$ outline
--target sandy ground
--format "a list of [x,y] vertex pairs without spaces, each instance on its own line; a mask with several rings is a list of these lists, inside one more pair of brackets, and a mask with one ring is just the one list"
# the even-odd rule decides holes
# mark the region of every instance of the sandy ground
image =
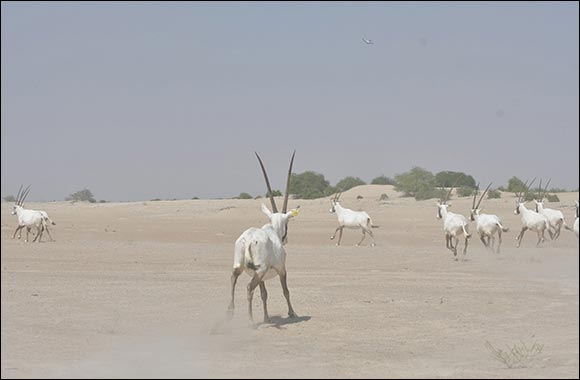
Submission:
[[[436,219],[434,200],[418,202],[398,196],[390,186],[369,186],[355,188],[342,195],[343,206],[367,211],[380,228],[374,230],[378,246],[353,246],[361,236],[359,231],[346,230],[340,248],[328,239],[337,225],[336,216],[329,214],[330,200],[290,201],[291,208],[301,204],[301,213],[290,222],[287,267],[292,301],[299,318],[287,319],[285,301],[277,278],[267,282],[272,322],[253,329],[247,326],[246,274],[240,277],[236,293],[236,313],[232,322],[226,322],[234,241],[246,228],[267,223],[260,209],[261,200],[200,200],[94,204],[30,203],[26,207],[46,210],[57,224],[50,229],[55,242],[29,243],[11,237],[17,222],[9,204],[1,204],[1,378],[186,377],[348,377],[579,378],[579,287],[578,238],[564,230],[560,239],[535,248],[536,234],[527,232],[521,248],[515,248],[515,238],[521,226],[519,216],[513,215],[514,196],[505,193],[501,199],[485,201],[485,211],[498,214],[511,229],[505,236],[501,254],[488,252],[476,237],[471,239],[466,261],[455,261],[445,246],[441,221]],[[519,343],[544,345],[543,352],[512,370],[494,359],[485,346],[487,341],[500,348]],[[548,207],[561,209],[571,226],[577,193],[566,193]],[[471,199],[454,199],[452,211],[467,214]],[[256,322],[261,320],[262,308],[258,290],[254,299]],[[389,201],[378,202],[381,193],[389,194]]]

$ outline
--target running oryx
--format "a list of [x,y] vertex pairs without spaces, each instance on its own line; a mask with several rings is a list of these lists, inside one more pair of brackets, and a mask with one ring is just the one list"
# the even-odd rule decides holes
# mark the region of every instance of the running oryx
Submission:
[[329,239],[333,240],[337,232],[340,232],[338,241],[336,245],[339,247],[342,236],[343,230],[345,227],[351,229],[362,229],[362,239],[355,245],[359,247],[368,233],[372,240],[371,246],[375,246],[375,240],[371,228],[378,228],[378,226],[373,225],[371,218],[365,211],[354,211],[350,209],[342,207],[339,203],[339,199],[342,192],[338,192],[332,200],[332,206],[329,212],[337,215],[339,224],[334,233]]
[[495,235],[497,232],[499,240],[496,253],[500,253],[500,248],[502,241],[502,232],[508,232],[509,229],[503,226],[499,217],[492,214],[485,214],[481,213],[482,208],[479,207],[484,197],[493,183],[490,183],[485,190],[477,202],[476,201],[479,189],[479,183],[474,193],[473,203],[470,217],[471,221],[476,221],[476,229],[484,246],[494,251],[495,239]]

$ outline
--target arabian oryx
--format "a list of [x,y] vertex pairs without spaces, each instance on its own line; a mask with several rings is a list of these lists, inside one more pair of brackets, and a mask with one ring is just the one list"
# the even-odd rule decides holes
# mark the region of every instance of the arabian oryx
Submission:
[[540,243],[545,242],[545,231],[551,227],[548,220],[545,216],[534,211],[526,208],[525,203],[526,205],[525,196],[535,180],[535,177],[528,187],[527,180],[522,190],[516,194],[517,199],[514,214],[519,215],[521,214],[522,228],[520,233],[516,238],[517,242],[516,247],[520,247],[525,231],[530,230],[536,231],[538,235],[538,241],[536,246],[540,246]]
[[536,206],[536,212],[537,212],[543,215],[548,219],[550,226],[548,230],[550,236],[552,240],[556,240],[560,235],[562,226],[567,227],[564,217],[563,213],[561,211],[548,208],[544,208],[544,201],[545,201],[548,188],[551,178],[547,183],[545,188],[542,191],[541,179],[540,182],[538,195],[538,199],[534,199]]
[[21,185],[17,195],[15,204],[13,207],[12,215],[17,215],[18,221],[18,226],[15,231],[12,238],[14,239],[19,231],[19,240],[21,237],[22,232],[21,230],[26,227],[27,232],[25,242],[28,242],[29,233],[31,228],[35,227],[37,231],[37,234],[33,241],[40,241],[44,227],[44,220],[43,216],[39,211],[24,209],[24,202],[30,190],[30,184],[23,192]]
[[342,192],[339,192],[332,200],[332,206],[329,212],[337,215],[339,224],[334,233],[329,239],[333,240],[337,232],[339,232],[339,238],[336,245],[339,247],[342,236],[343,230],[345,227],[351,229],[362,229],[362,238],[355,246],[360,246],[368,233],[373,241],[370,246],[375,246],[375,240],[371,228],[378,228],[378,226],[373,225],[371,218],[365,211],[354,211],[350,209],[342,207],[339,203],[339,199]]
[[264,323],[269,320],[267,308],[267,293],[265,285],[266,280],[279,276],[283,292],[287,302],[289,318],[297,317],[290,302],[290,296],[287,284],[287,275],[285,263],[286,259],[286,252],[283,246],[287,243],[288,227],[289,219],[296,216],[299,211],[295,210],[287,211],[291,173],[295,152],[294,152],[291,159],[287,178],[286,189],[282,212],[278,212],[267,174],[260,156],[256,153],[259,162],[263,173],[272,207],[272,212],[262,203],[262,212],[268,216],[270,222],[261,228],[250,228],[243,232],[235,243],[233,271],[231,277],[231,300],[228,310],[230,317],[233,316],[235,287],[239,275],[244,271],[252,278],[247,287],[248,308],[250,323],[253,323],[252,300],[255,289],[259,284],[263,303]]
[[[455,260],[457,261],[457,248],[459,240],[459,236],[463,234],[465,238],[465,244],[463,254],[465,257],[468,246],[468,239],[472,236],[469,232],[469,227],[467,218],[462,215],[449,212],[448,208],[452,206],[447,202],[455,185],[453,185],[447,194],[437,202],[438,211],[437,218],[443,220],[443,228],[445,233],[446,243],[446,247],[454,253]],[[456,243],[452,243],[454,239]]]
[[566,229],[574,232],[577,238],[579,237],[579,203],[577,200],[575,203],[575,221],[573,227],[573,229],[568,226],[565,226]]
[[486,248],[491,248],[492,252],[494,251],[495,239],[495,235],[497,232],[499,240],[496,253],[500,253],[500,248],[502,241],[502,232],[508,232],[509,229],[503,226],[499,217],[492,214],[485,214],[481,213],[481,208],[479,207],[484,197],[493,183],[490,183],[485,190],[479,199],[476,205],[477,194],[478,196],[479,183],[475,191],[473,201],[470,218],[471,221],[476,221],[476,229],[480,237],[480,239]]

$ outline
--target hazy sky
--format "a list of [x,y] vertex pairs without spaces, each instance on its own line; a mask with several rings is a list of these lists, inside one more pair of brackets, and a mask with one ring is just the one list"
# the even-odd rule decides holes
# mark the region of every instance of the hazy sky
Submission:
[[[449,170],[468,172],[479,181],[505,185],[510,177],[552,177],[552,186],[579,188],[579,3],[330,3],[181,3],[13,3],[1,2],[1,194],[15,194],[20,184],[33,184],[29,200],[58,200],[86,186],[99,199],[119,201],[159,198],[230,197],[242,192],[265,193],[265,185],[253,150],[260,152],[274,188],[282,189],[292,150],[297,149],[294,172],[319,171],[333,184],[349,174],[367,181],[382,174],[393,176],[419,166],[434,172]],[[375,45],[366,45],[361,38],[373,39]]]

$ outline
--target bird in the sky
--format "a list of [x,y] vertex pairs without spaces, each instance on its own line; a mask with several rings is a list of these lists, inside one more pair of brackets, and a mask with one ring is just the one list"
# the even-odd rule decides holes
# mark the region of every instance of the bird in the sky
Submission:
[[362,38],[363,42],[365,42],[367,44],[374,44],[372,40],[364,38]]

